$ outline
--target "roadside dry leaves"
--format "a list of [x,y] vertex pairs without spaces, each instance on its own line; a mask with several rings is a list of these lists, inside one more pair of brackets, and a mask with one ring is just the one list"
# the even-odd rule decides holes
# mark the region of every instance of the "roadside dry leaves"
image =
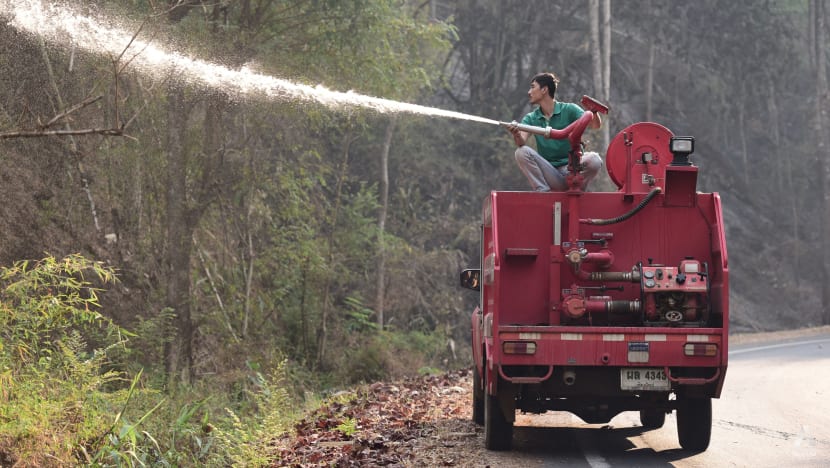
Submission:
[[337,467],[406,466],[469,466],[480,446],[477,427],[470,421],[471,376],[469,371],[465,370],[436,376],[415,377],[392,383],[376,383],[362,387],[354,392],[341,395],[333,402],[318,409],[295,425],[294,432],[276,440],[278,457],[272,466],[288,467],[333,466]]

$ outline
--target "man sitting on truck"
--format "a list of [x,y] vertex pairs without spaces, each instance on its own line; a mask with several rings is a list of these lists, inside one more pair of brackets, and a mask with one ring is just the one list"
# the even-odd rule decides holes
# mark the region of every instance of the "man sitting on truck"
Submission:
[[[526,144],[530,134],[513,127],[508,129],[512,134],[518,148],[514,155],[520,169],[527,178],[533,190],[542,192],[567,190],[568,154],[571,149],[570,142],[566,140],[549,139],[535,134],[536,150]],[[559,102],[554,99],[559,80],[554,73],[540,73],[533,77],[528,94],[531,105],[539,105],[536,109],[528,113],[520,123],[540,127],[549,127],[561,130],[579,118],[585,112],[580,106],[574,103]],[[584,152],[581,161],[584,180],[582,188],[584,191],[588,184],[599,172],[602,166],[602,160],[596,152]],[[602,125],[600,113],[594,113],[594,117],[588,128],[597,129]]]

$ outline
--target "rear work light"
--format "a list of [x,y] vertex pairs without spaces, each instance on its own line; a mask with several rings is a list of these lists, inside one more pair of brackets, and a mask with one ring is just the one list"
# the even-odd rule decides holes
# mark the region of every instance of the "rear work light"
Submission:
[[717,355],[718,348],[717,344],[705,343],[686,343],[684,347],[684,354],[687,356],[696,356],[713,357]]
[[536,350],[536,342],[520,341],[507,341],[503,343],[503,350],[504,354],[525,354],[530,355],[535,354]]

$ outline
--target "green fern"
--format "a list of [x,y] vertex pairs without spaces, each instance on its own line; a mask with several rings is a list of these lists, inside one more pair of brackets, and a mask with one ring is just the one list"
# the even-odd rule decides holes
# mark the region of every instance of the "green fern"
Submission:
[[267,377],[258,372],[254,373],[255,389],[249,392],[256,405],[257,413],[248,419],[242,420],[232,409],[226,408],[230,423],[214,430],[220,450],[225,458],[225,462],[233,466],[261,466],[270,464],[275,457],[272,441],[274,437],[290,429],[296,410],[285,385],[286,361],[282,361]]

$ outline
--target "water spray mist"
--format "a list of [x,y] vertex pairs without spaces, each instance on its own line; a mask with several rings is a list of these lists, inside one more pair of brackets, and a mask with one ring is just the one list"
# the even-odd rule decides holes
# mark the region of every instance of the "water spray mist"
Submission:
[[8,24],[19,30],[43,37],[46,41],[61,46],[72,46],[93,54],[124,57],[137,72],[160,78],[171,75],[180,77],[193,84],[212,88],[240,98],[261,97],[272,100],[299,100],[319,103],[331,108],[346,107],[357,107],[370,109],[380,113],[409,113],[458,119],[498,125],[498,121],[472,115],[349,92],[332,91],[320,85],[313,86],[302,84],[255,72],[245,68],[235,70],[216,64],[188,57],[162,48],[140,38],[118,26],[109,26],[114,22],[81,15],[69,9],[38,0],[0,0]]

